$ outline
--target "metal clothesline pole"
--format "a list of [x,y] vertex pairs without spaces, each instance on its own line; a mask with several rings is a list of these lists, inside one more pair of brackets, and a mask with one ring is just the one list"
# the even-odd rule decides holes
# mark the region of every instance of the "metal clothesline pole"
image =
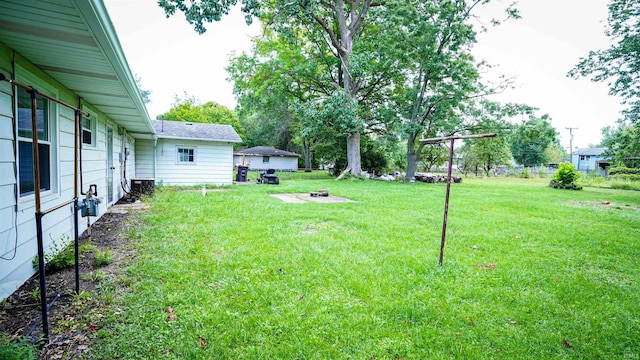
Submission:
[[435,144],[450,141],[450,145],[448,169],[445,203],[444,209],[442,231],[438,266],[442,266],[443,262],[444,250],[446,237],[446,233],[448,214],[450,194],[450,190],[452,178],[452,169],[454,149],[455,140],[464,139],[487,138],[496,136],[495,132],[487,134],[464,135],[443,137],[423,139],[419,141],[426,144]]
[[[40,290],[41,316],[44,336],[48,341],[49,335],[48,308],[46,290],[46,281],[43,238],[42,221],[43,216],[59,209],[74,202],[74,227],[75,237],[74,237],[76,281],[76,293],[79,293],[79,273],[78,234],[79,230],[77,218],[78,182],[78,167],[79,137],[80,116],[84,115],[88,117],[90,114],[65,102],[59,100],[39,91],[33,87],[22,83],[13,79],[7,78],[4,73],[0,73],[0,81],[5,81],[28,91],[31,97],[31,108],[32,148],[34,184],[35,216]],[[45,98],[55,103],[65,106],[75,111],[74,152],[74,199],[44,211],[41,210],[41,203],[40,184],[41,186],[38,140],[37,107],[37,100],[38,96]]]

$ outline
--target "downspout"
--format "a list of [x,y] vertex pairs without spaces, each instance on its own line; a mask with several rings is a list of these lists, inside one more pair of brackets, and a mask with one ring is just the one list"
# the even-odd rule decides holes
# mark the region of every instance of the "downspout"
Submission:
[[155,182],[156,176],[156,166],[157,148],[158,140],[157,136],[154,136],[154,142],[153,161],[153,178]]

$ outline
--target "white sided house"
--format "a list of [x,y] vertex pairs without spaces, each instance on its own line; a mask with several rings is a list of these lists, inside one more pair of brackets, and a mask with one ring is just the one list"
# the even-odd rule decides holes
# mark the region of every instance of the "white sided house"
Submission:
[[301,155],[291,152],[286,151],[264,146],[255,147],[237,151],[234,154],[234,164],[236,165],[248,166],[249,170],[255,170],[260,171],[270,169],[274,169],[277,171],[283,171],[294,172],[298,170],[298,159]]
[[152,120],[157,139],[153,140],[140,140],[136,142],[136,176],[146,178],[153,178],[157,184],[161,183],[165,185],[194,185],[201,184],[232,185],[233,149],[233,144],[243,141],[231,125],[197,123],[162,120]]
[[[53,244],[75,238],[74,205],[75,192],[87,192],[94,183],[100,203],[99,214],[103,213],[123,195],[121,182],[127,177],[135,177],[136,163],[135,144],[138,138],[154,137],[154,130],[102,0],[1,0],[0,5],[0,130],[0,300],[6,298],[36,272],[32,263],[37,254],[36,204],[39,199],[42,216],[42,244],[46,253]],[[86,229],[87,219],[80,218],[79,233]],[[79,136],[75,137],[76,119],[80,125]],[[73,174],[81,166],[81,180]],[[39,162],[34,161],[34,147],[38,152]],[[77,107],[90,115],[80,116]],[[75,151],[76,143],[82,151]],[[39,176],[39,190],[35,185]]]
[[603,170],[609,167],[611,161],[610,157],[604,156],[605,151],[606,153],[607,148],[584,148],[582,149],[576,149],[572,155],[572,162],[575,167],[579,170],[584,172],[588,171],[599,170]]

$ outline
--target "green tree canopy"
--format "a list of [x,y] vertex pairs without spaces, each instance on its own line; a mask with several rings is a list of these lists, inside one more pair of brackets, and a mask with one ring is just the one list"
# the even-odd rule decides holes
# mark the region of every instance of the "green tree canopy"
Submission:
[[510,164],[513,157],[508,143],[509,135],[514,126],[507,121],[514,113],[514,106],[511,104],[504,105],[494,102],[481,100],[478,107],[470,109],[469,114],[473,121],[473,126],[469,128],[473,134],[496,133],[498,137],[490,138],[471,139],[466,140],[462,148],[463,164],[468,170],[473,169],[482,169],[488,177],[492,173],[490,172],[500,166]]
[[[480,70],[484,64],[475,60],[471,53],[471,48],[476,42],[476,30],[473,25],[476,18],[475,10],[490,1],[484,0],[472,1],[435,1],[431,2],[411,1],[402,1],[394,2],[394,12],[390,12],[387,27],[395,30],[398,41],[394,44],[400,48],[398,58],[404,70],[405,80],[401,90],[394,94],[393,103],[400,117],[397,128],[407,142],[407,179],[411,179],[415,171],[417,161],[426,145],[418,140],[425,138],[451,135],[465,130],[464,115],[473,104],[476,98],[493,93],[507,84],[503,83],[493,86],[485,86],[480,81]],[[505,8],[508,18],[518,18],[518,13],[512,4]]]
[[551,119],[548,114],[537,117],[534,112],[530,112],[528,119],[524,120],[516,127],[510,137],[510,146],[513,157],[517,163],[527,167],[532,166],[545,165],[549,162],[547,148],[559,143],[557,130],[550,123]]
[[568,74],[575,78],[582,76],[591,76],[592,81],[601,82],[606,82],[610,89],[610,94],[622,96],[627,107],[624,113],[632,122],[637,123],[640,118],[640,0],[612,0],[608,7],[608,27],[604,33],[616,43],[607,49],[591,51],[587,57],[580,59],[579,63]]
[[617,126],[613,127],[609,126],[602,129],[603,140],[600,146],[608,148],[606,154],[612,157],[613,162],[617,166],[636,167],[640,167],[640,125],[632,123],[629,120],[618,120]]
[[231,125],[241,138],[244,138],[244,132],[235,112],[224,106],[211,101],[201,104],[192,96],[185,93],[183,97],[175,96],[171,109],[163,114],[158,115],[156,119],[190,122],[218,124],[224,124]]

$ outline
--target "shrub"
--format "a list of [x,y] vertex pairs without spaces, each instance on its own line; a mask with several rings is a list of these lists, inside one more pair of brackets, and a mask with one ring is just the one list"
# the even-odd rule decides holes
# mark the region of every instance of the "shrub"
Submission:
[[572,163],[568,162],[563,162],[559,164],[559,168],[555,173],[553,179],[549,185],[555,188],[564,188],[581,189],[577,182],[581,175],[576,169]]
[[114,257],[114,256],[110,254],[110,248],[106,248],[104,252],[103,252],[98,249],[96,249],[95,256],[95,265],[98,267],[105,266],[109,264],[113,261]]
[[8,333],[0,333],[0,359],[37,359],[37,346],[28,342],[27,338],[23,337],[14,340]]
[[616,168],[611,168],[609,171],[609,175],[617,175],[621,174],[634,175],[639,175],[640,177],[640,168],[636,168],[618,167],[614,167]]
[[640,181],[640,175],[631,174],[617,173],[613,175],[611,175],[611,179],[616,180],[621,180],[636,181]]
[[[48,252],[44,254],[44,260],[47,270],[54,271],[64,269],[73,266],[75,263],[75,251],[72,242],[68,235],[63,235],[58,242],[53,240]],[[34,268],[38,268],[39,259],[37,255],[33,260],[32,264]]]

